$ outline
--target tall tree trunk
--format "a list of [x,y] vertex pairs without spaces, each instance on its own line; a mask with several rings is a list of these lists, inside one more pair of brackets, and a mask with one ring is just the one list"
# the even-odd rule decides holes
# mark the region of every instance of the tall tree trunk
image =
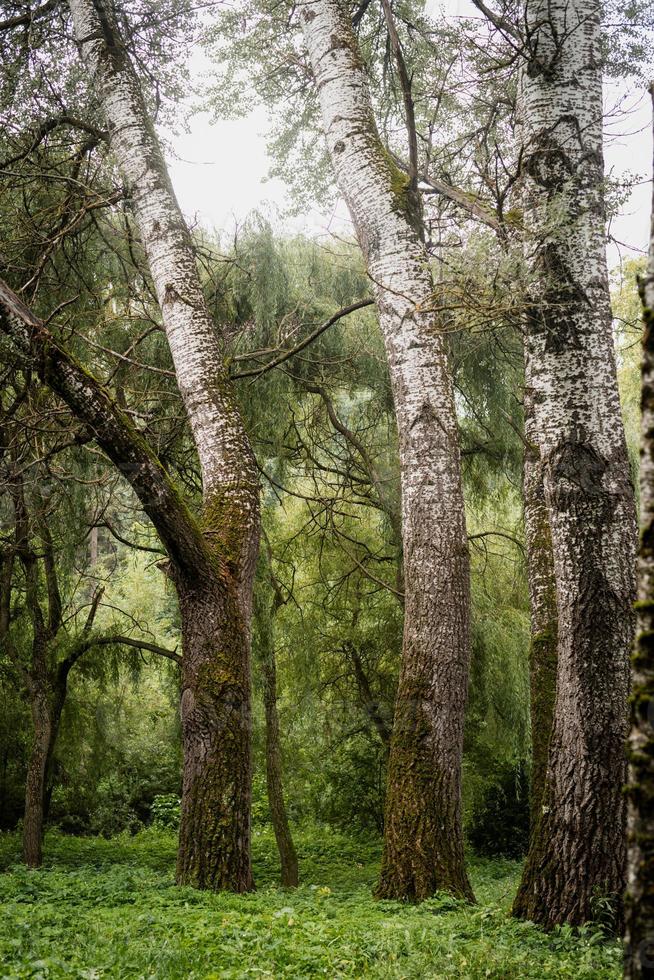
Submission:
[[513,912],[548,927],[563,923],[579,924],[594,917],[598,898],[609,895],[619,905],[624,885],[625,864],[624,745],[634,584],[635,510],[616,379],[604,237],[600,7],[598,0],[528,0],[524,14],[531,57],[522,81],[524,219],[532,298],[526,325],[526,385],[533,407],[553,543],[558,613],[557,692],[543,805]]
[[25,796],[25,807],[23,823],[23,859],[28,867],[37,868],[42,865],[42,847],[45,813],[46,786],[59,727],[65,694],[52,688],[48,680],[31,678],[28,691],[33,725],[32,742],[28,763]]
[[335,0],[301,3],[301,18],[321,106],[324,130],[338,185],[348,205],[373,287],[389,364],[400,443],[405,609],[403,652],[390,754],[383,863],[378,895],[419,901],[440,889],[473,899],[464,866],[460,794],[463,730],[469,663],[469,560],[461,482],[458,430],[444,338],[440,330],[433,280],[421,234],[420,203],[409,178],[396,168],[379,138],[364,69],[345,4]]
[[[185,767],[177,877],[180,883],[242,891],[253,887],[250,866],[250,626],[253,582],[259,535],[258,472],[224,365],[224,353],[204,298],[190,235],[171,186],[167,169],[136,73],[118,31],[111,5],[103,0],[70,0],[76,36],[111,131],[111,148],[127,182],[131,203],[155,288],[181,394],[197,448],[203,480],[202,530],[210,555],[201,555],[199,566],[172,570],[180,600],[184,653],[181,707]],[[163,516],[155,501],[155,523]]]
[[38,690],[30,694],[33,728],[32,743],[27,770],[23,827],[23,858],[28,867],[37,868],[42,865],[42,844],[44,813],[46,778],[54,740],[50,707],[45,692]]
[[177,865],[177,882],[201,888],[251,890],[253,886],[250,856],[250,807],[251,799],[249,630],[244,622],[237,589],[225,589],[223,582],[178,582],[183,647],[181,708],[184,760],[180,837]]
[[273,827],[280,858],[281,882],[284,887],[298,887],[298,858],[291,832],[284,798],[282,757],[277,696],[276,661],[274,643],[274,619],[280,604],[275,597],[270,607],[255,592],[258,643],[256,647],[263,684],[263,699],[265,715],[265,740],[267,792]]
[[[624,974],[628,980],[643,980],[654,977],[654,200],[653,196],[649,260],[646,273],[640,285],[644,311],[644,328],[642,370],[640,492],[640,514],[641,534],[638,567],[637,636],[632,664],[631,728],[628,747],[629,769],[628,792],[628,883],[626,903],[625,965]],[[654,102],[654,84],[650,90]]]
[[543,469],[534,428],[532,407],[527,396],[525,402],[525,432],[527,444],[524,457],[523,493],[531,626],[529,661],[532,759],[530,805],[532,835],[541,813],[556,692],[558,618],[551,531],[543,480]]

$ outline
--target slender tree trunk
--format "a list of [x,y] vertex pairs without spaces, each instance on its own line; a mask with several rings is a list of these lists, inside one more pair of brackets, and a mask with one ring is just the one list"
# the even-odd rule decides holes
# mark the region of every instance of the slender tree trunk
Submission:
[[[124,176],[161,311],[178,383],[198,453],[203,479],[202,531],[209,554],[200,554],[197,566],[171,569],[180,600],[184,654],[181,708],[185,767],[177,876],[180,883],[242,891],[253,887],[250,866],[250,626],[253,582],[259,535],[259,486],[256,465],[225,368],[223,349],[204,298],[190,235],[171,186],[167,169],[136,73],[118,31],[111,4],[101,0],[69,0],[77,39],[111,131],[111,147]],[[153,521],[158,528],[166,518],[155,500]]]
[[[640,514],[641,534],[638,567],[637,635],[632,665],[631,729],[628,746],[629,770],[628,793],[628,883],[625,913],[626,922],[624,974],[628,980],[643,980],[654,977],[654,201],[653,197],[649,261],[646,273],[640,285],[644,311],[644,330],[642,368],[640,494]],[[654,102],[654,84],[650,90]]]
[[90,546],[89,557],[89,564],[92,569],[97,564],[99,552],[98,545],[98,530],[97,526],[93,525],[90,530],[89,539]]
[[389,725],[382,706],[374,695],[359,652],[355,644],[349,641],[343,645],[343,649],[351,662],[358,691],[361,706],[374,727],[386,752],[390,749],[392,731]]
[[469,662],[469,560],[461,482],[458,430],[444,337],[439,330],[434,284],[421,234],[420,203],[408,177],[396,168],[380,139],[374,119],[365,72],[349,20],[347,5],[335,0],[318,3],[303,0],[301,18],[321,106],[324,130],[338,185],[348,205],[373,286],[389,364],[400,443],[405,609],[403,652],[389,765],[384,852],[378,895],[419,901],[442,888],[472,900],[472,893],[464,868],[460,792],[464,716]]
[[274,618],[279,605],[275,599],[270,608],[255,594],[257,609],[258,663],[263,683],[263,699],[265,715],[266,774],[268,799],[273,827],[280,858],[281,882],[284,887],[294,888],[298,886],[298,859],[288,820],[283,789],[283,773],[279,718],[277,701],[276,661],[274,643]]
[[25,808],[23,824],[23,858],[28,867],[37,868],[42,865],[42,844],[46,778],[53,742],[52,720],[46,694],[41,691],[35,691],[31,696],[31,711],[33,723],[32,745],[28,762],[25,797]]
[[526,325],[526,387],[533,406],[552,536],[558,612],[557,692],[541,818],[533,838],[513,912],[548,927],[563,923],[578,924],[593,918],[599,898],[609,895],[619,907],[625,872],[624,744],[634,585],[635,510],[616,380],[604,238],[600,8],[598,0],[529,0],[524,16],[532,55],[522,83],[524,214],[532,298]]
[[558,614],[556,600],[556,587],[550,523],[543,482],[543,470],[534,430],[533,412],[527,396],[525,400],[525,432],[527,443],[524,459],[523,491],[531,629],[529,661],[530,665],[530,695],[532,758],[530,803],[531,817],[531,832],[534,833],[541,813],[556,692]]
[[29,868],[39,868],[42,863],[42,847],[45,813],[46,786],[59,727],[64,699],[59,692],[50,690],[48,680],[37,680],[32,678],[29,687],[29,697],[33,726],[32,745],[28,762],[25,796],[25,807],[23,823],[23,859]]

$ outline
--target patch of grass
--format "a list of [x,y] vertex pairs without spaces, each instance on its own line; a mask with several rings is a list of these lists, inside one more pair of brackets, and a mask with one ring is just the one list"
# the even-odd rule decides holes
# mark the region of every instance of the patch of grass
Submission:
[[616,941],[605,941],[599,931],[588,928],[576,934],[569,928],[547,935],[529,923],[513,921],[507,913],[517,882],[519,863],[501,859],[471,861],[471,873],[479,904],[472,908],[443,895],[415,907],[371,898],[378,869],[379,845],[376,840],[347,837],[324,828],[296,831],[302,880],[300,889],[287,892],[276,886],[277,864],[273,835],[265,830],[254,837],[254,860],[258,892],[244,896],[205,893],[173,885],[176,839],[170,831],[147,830],[132,838],[88,839],[47,835],[44,869],[32,873],[19,864],[20,845],[16,835],[0,835],[0,972],[3,978],[164,978],[296,978],[315,977],[442,978],[591,978],[601,980],[620,976],[620,947]]

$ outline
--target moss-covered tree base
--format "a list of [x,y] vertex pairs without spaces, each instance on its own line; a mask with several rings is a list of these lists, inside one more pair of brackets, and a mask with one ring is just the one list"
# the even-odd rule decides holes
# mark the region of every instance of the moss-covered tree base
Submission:
[[205,889],[247,892],[254,888],[250,857],[250,811],[251,801],[249,632],[240,614],[236,585],[218,581],[179,587],[184,656],[181,705],[184,769],[177,875],[177,883]]

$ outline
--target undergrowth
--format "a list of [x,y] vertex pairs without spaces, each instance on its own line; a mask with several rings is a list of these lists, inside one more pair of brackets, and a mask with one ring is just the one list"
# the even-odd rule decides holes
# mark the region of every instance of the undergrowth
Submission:
[[322,827],[296,831],[302,886],[294,892],[276,886],[278,872],[273,834],[260,830],[253,841],[257,892],[244,896],[204,893],[174,886],[175,837],[170,831],[153,829],[111,840],[67,837],[52,833],[46,837],[44,869],[30,872],[19,864],[20,842],[15,834],[0,835],[0,967],[2,978],[168,978],[261,978],[274,977],[483,978],[617,978],[620,973],[620,945],[591,926],[575,933],[568,927],[547,935],[531,924],[510,919],[508,910],[517,882],[519,863],[503,859],[472,859],[470,869],[479,905],[470,907],[444,895],[415,906],[373,899],[370,892],[378,871],[379,845],[375,839],[348,837]]

